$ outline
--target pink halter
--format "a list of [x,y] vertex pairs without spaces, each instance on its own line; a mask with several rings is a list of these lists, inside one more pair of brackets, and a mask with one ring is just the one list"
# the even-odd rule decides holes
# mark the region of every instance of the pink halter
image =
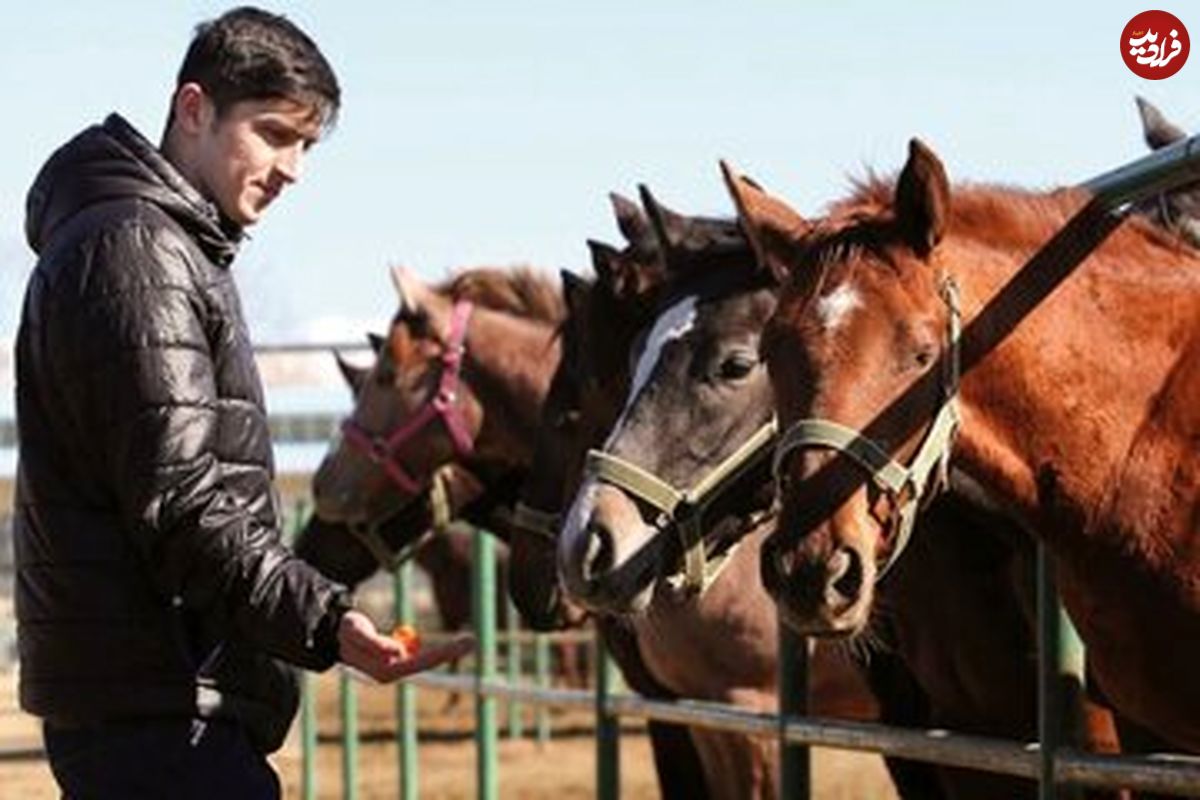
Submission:
[[474,306],[470,301],[459,301],[454,305],[448,344],[441,357],[442,371],[436,392],[407,420],[386,436],[371,434],[350,417],[342,422],[342,431],[347,442],[379,466],[405,493],[414,494],[420,491],[422,484],[405,470],[395,456],[412,438],[435,420],[440,419],[448,431],[457,453],[461,458],[470,455],[474,448],[474,438],[462,413],[456,405],[468,323]]

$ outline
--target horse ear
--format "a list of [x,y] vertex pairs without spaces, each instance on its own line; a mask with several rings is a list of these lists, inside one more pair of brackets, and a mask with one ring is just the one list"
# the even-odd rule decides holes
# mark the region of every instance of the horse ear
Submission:
[[761,267],[766,269],[782,284],[793,270],[791,257],[797,240],[810,228],[809,223],[787,204],[764,191],[756,182],[739,174],[724,160],[719,163],[724,179],[736,206],[739,221]]
[[589,239],[587,243],[591,254],[593,269],[599,281],[607,285],[612,285],[616,273],[619,251],[612,246],[600,241]]
[[894,203],[896,218],[905,239],[917,254],[923,258],[930,254],[944,235],[950,212],[950,188],[944,166],[930,148],[916,137],[910,140],[908,159],[896,183]]
[[669,209],[658,202],[646,185],[639,184],[639,195],[654,231],[661,250],[666,254],[682,245],[687,233],[687,219],[682,215]]
[[645,242],[652,234],[650,224],[643,212],[636,203],[613,191],[609,196],[617,222],[618,228],[630,244],[639,245]]
[[640,292],[642,283],[637,265],[634,261],[623,258],[621,252],[605,243],[589,239],[588,244],[592,252],[593,268],[597,276],[596,285],[605,289],[610,296],[617,298],[627,298]]
[[561,270],[560,275],[562,280],[564,301],[570,316],[575,316],[580,314],[586,303],[591,291],[592,284],[575,273],[567,270]]
[[397,292],[400,312],[416,313],[426,308],[435,293],[413,270],[405,266],[397,266],[391,268],[390,273],[393,284]]
[[1135,96],[1142,124],[1145,143],[1153,150],[1157,150],[1187,137],[1186,132],[1168,120],[1157,107],[1141,96]]
[[354,394],[357,394],[367,376],[369,370],[350,364],[342,355],[339,351],[334,350],[333,354],[339,370],[343,378]]

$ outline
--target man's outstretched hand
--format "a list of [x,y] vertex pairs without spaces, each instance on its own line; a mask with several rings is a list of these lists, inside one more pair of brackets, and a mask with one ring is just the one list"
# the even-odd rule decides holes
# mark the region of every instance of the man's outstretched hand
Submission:
[[395,638],[379,632],[371,619],[361,612],[352,608],[344,614],[338,628],[339,654],[342,662],[381,683],[389,683],[413,674],[424,671],[461,657],[472,651],[475,645],[474,637],[468,634],[458,636],[446,643],[422,647],[418,653],[407,652],[403,644]]

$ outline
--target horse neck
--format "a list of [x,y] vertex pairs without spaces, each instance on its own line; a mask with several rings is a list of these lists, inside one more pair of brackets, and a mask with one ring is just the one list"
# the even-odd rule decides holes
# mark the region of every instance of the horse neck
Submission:
[[477,446],[483,456],[498,456],[505,461],[528,465],[532,458],[533,436],[537,429],[551,379],[558,365],[561,353],[555,324],[545,320],[531,319],[479,307],[474,313],[466,341],[467,377],[484,410],[484,423]]
[[974,241],[953,243],[946,264],[967,265],[951,270],[961,290],[964,316],[963,375],[960,391],[963,424],[956,447],[956,464],[1031,520],[1061,519],[1064,512],[1077,526],[1058,526],[1066,530],[1086,530],[1112,492],[1124,460],[1139,432],[1152,420],[1155,399],[1189,348],[1195,353],[1200,340],[1200,258],[1191,250],[1152,244],[1144,230],[1127,224],[1115,232],[1027,314],[1007,313],[1022,292],[1039,291],[1031,272],[1023,272],[1027,254],[1009,252]]

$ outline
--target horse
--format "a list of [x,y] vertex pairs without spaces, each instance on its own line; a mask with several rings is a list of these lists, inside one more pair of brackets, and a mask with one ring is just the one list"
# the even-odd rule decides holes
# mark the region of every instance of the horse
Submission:
[[[500,511],[512,505],[516,488],[524,483],[523,469],[487,474],[487,484],[460,464],[451,462],[438,469],[432,482],[421,494],[387,518],[360,525],[326,521],[318,514],[311,514],[293,544],[296,554],[331,578],[354,588],[380,570],[392,572],[410,558],[428,576],[441,630],[450,632],[464,629],[470,621],[471,547],[468,537],[454,525],[457,520],[485,530],[503,529]],[[584,685],[579,648],[571,644],[555,648],[559,671],[568,685]],[[357,396],[371,370],[351,365],[335,352],[338,367],[353,396]],[[502,593],[509,573],[508,550],[503,541],[497,552],[498,587]],[[384,338],[373,334],[368,337],[377,358],[383,346]],[[508,605],[499,602],[499,624],[503,625]]]
[[400,303],[385,345],[358,390],[354,410],[343,423],[341,440],[327,453],[312,482],[317,513],[327,521],[357,524],[383,519],[409,503],[428,486],[437,468],[454,460],[475,474],[509,473],[528,463],[530,446],[541,402],[559,357],[557,333],[564,311],[559,291],[545,276],[528,269],[479,269],[463,271],[439,287],[427,287],[412,271],[397,267],[391,272]]
[[1064,604],[1088,649],[1089,666],[1100,690],[1118,712],[1180,749],[1200,750],[1200,470],[1200,251],[1137,216],[1121,220],[1077,188],[1040,192],[990,186],[952,186],[933,150],[914,138],[897,180],[868,180],[821,218],[811,221],[726,166],[726,180],[759,261],[786,284],[762,343],[784,434],[774,459],[782,506],[779,527],[762,551],[762,577],[791,626],[804,632],[844,636],[863,630],[881,571],[898,558],[920,506],[948,480],[980,489],[1048,547]]
[[562,274],[564,303],[569,311],[559,332],[563,356],[550,383],[535,441],[531,465],[522,488],[511,532],[512,558],[516,566],[509,583],[513,603],[535,629],[554,630],[566,618],[554,560],[560,509],[581,471],[585,448],[603,434],[616,415],[607,409],[616,407],[626,392],[628,371],[626,365],[629,347],[654,306],[658,286],[665,281],[659,265],[657,240],[647,219],[637,204],[616,192],[610,198],[618,227],[627,242],[621,249],[597,240],[588,240],[595,280],[590,282],[569,271]]
[[[758,337],[779,292],[772,275],[759,269],[749,244],[727,221],[721,235],[705,241],[694,233],[707,227],[692,220],[684,236],[677,216],[661,226],[674,277],[634,368],[641,381],[630,392],[600,454],[590,456],[589,484],[580,491],[562,537],[563,577],[578,600],[600,612],[629,613],[651,669],[660,669],[668,685],[687,695],[727,700],[736,691],[744,703],[747,683],[770,688],[761,695],[774,697],[774,651],[775,613],[758,577],[758,544],[773,528],[771,516],[760,516],[772,498],[769,470],[756,468],[752,457],[729,467],[735,479],[724,484],[734,499],[690,495],[691,508],[705,508],[694,520],[707,532],[705,562],[724,556],[729,578],[703,576],[689,589],[684,568],[675,588],[657,576],[675,570],[691,543],[664,543],[695,511],[665,511],[660,497],[672,487],[701,485],[772,420],[774,400],[758,355]],[[867,677],[887,722],[1027,737],[1036,731],[1032,550],[1009,521],[958,497],[949,497],[924,523],[920,543],[888,582],[889,613],[870,632],[884,647],[868,654]],[[936,769],[891,760],[889,764],[903,797],[1032,797],[1032,782],[962,770]],[[1111,721],[1103,711],[1089,706],[1088,734],[1098,749],[1113,749]],[[849,687],[819,687],[812,695],[818,713],[847,716],[847,709],[828,705]],[[820,644],[814,674],[829,679],[832,649]],[[746,668],[760,652],[765,656],[757,673]],[[657,521],[643,521],[646,510],[661,512]],[[769,454],[770,438],[760,440],[759,453]],[[743,520],[743,530],[731,529],[729,517]],[[964,528],[976,528],[977,536],[962,537]],[[661,209],[646,192],[647,208]],[[639,562],[653,565],[650,579]],[[539,476],[536,461],[529,480]]]
[[[562,273],[564,300],[569,312],[560,331],[562,355],[544,405],[528,476],[511,519],[510,541],[514,568],[510,573],[509,591],[516,607],[536,630],[557,630],[582,623],[581,615],[559,589],[554,555],[560,505],[574,475],[579,473],[582,451],[564,445],[592,439],[603,408],[622,392],[624,348],[611,344],[633,336],[640,324],[637,310],[649,303],[658,280],[655,267],[657,243],[640,208],[621,194],[611,193],[610,198],[626,246],[620,249],[596,240],[588,240],[596,280],[590,281],[569,272]],[[647,725],[661,796],[670,800],[692,800],[709,796],[698,757],[688,727],[651,719]],[[658,699],[675,699],[647,669],[632,631],[617,621],[602,616],[591,618],[604,646],[618,666],[628,686],[642,696]],[[590,331],[604,332],[594,339],[587,337]]]

